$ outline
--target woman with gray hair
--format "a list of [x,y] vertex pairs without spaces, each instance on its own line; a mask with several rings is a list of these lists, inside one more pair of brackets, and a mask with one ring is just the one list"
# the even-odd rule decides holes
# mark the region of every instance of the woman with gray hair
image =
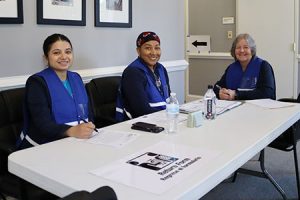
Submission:
[[242,100],[261,99],[265,98],[276,99],[276,89],[274,73],[271,65],[266,61],[256,56],[256,46],[255,42],[252,37],[248,34],[239,34],[234,41],[231,48],[231,54],[236,61],[228,66],[225,72],[220,80],[216,83],[214,87],[214,91],[219,99],[226,100]]

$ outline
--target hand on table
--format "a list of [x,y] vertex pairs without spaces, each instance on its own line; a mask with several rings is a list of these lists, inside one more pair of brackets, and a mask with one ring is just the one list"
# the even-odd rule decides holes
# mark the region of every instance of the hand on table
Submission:
[[95,125],[91,122],[87,122],[89,123],[82,123],[75,126],[69,128],[66,132],[66,133],[68,136],[83,139],[87,139],[91,137],[93,132],[95,128]]
[[222,100],[235,100],[235,96],[236,94],[235,90],[228,89],[224,88],[221,88],[219,91],[219,98]]

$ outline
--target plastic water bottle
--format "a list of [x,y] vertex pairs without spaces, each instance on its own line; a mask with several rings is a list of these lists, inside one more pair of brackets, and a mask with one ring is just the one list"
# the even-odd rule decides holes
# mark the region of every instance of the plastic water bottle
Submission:
[[167,127],[166,129],[167,133],[176,133],[177,131],[178,121],[179,109],[179,105],[178,101],[176,97],[176,93],[171,93],[169,98],[166,100],[167,104],[166,104],[167,122]]
[[204,117],[205,119],[212,120],[216,118],[216,96],[213,90],[213,86],[212,85],[208,85],[208,89],[204,96],[204,110],[203,108]]

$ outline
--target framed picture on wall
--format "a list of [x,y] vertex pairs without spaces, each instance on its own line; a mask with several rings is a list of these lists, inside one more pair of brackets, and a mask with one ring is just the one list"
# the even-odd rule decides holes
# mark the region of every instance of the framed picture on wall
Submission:
[[84,26],[86,25],[86,0],[37,0],[37,23],[40,24],[63,25]]
[[132,0],[95,0],[95,26],[98,27],[118,27],[131,28],[132,26]]
[[23,16],[23,0],[0,0],[0,24],[22,24],[24,23]]

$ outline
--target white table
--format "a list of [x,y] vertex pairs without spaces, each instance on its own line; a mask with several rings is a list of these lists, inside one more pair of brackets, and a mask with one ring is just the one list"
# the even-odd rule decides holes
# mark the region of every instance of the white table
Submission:
[[[94,145],[65,139],[36,147],[16,152],[10,155],[8,166],[10,172],[52,193],[61,197],[65,196],[75,191],[82,190],[93,191],[101,186],[108,185],[112,187],[120,200],[135,199],[154,199],[158,200],[173,199],[199,199],[264,148],[272,141],[300,118],[300,105],[277,109],[267,109],[246,103],[217,117],[217,119],[212,121],[205,121],[203,125],[199,128],[187,128],[185,123],[179,126],[179,133],[174,135],[143,133],[134,141],[128,145],[120,149],[99,145]],[[211,160],[206,166],[192,175],[187,177],[162,195],[157,195],[101,178],[90,173],[90,171],[132,154],[160,141],[165,140],[173,143],[185,145],[193,147],[199,147],[211,149],[221,152],[216,159]],[[130,124],[126,122],[107,127],[113,130],[130,130]]]

